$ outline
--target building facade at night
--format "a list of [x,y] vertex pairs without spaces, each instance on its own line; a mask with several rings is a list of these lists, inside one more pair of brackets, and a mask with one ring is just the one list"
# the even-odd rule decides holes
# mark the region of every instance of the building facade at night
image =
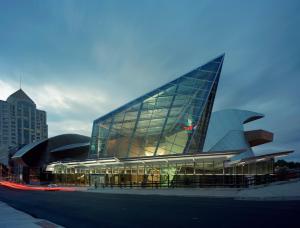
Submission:
[[153,156],[181,154],[195,153],[202,151],[209,120],[221,71],[224,55],[223,55],[179,78],[158,88],[104,116],[94,121],[90,157],[92,158],[115,157],[121,158]]
[[[77,183],[75,184],[111,186],[178,187],[183,186],[197,187],[211,185],[229,186],[227,185],[243,186],[249,182],[249,177],[264,177],[273,174],[273,164],[276,157],[287,155],[293,151],[285,151],[257,156],[253,152],[252,147],[273,141],[273,133],[264,130],[244,131],[244,124],[265,117],[261,114],[243,110],[230,109],[211,113],[218,85],[225,55],[222,55],[178,78],[138,98],[95,120],[93,124],[92,134],[89,145],[89,149],[80,149],[83,160],[76,158],[72,150],[79,146],[61,146],[65,149],[45,150],[39,162],[39,167],[52,175],[56,183],[63,184]],[[27,154],[36,149],[34,145],[16,153],[13,158],[16,163],[29,163],[31,157]],[[58,153],[63,153],[65,159],[59,159]]]

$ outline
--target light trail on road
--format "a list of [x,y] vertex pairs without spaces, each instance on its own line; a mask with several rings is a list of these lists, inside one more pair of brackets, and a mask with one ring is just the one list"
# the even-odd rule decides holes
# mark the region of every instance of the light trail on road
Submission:
[[37,191],[75,191],[75,188],[67,187],[52,187],[34,186],[30,186],[22,184],[6,181],[0,181],[0,185],[6,187],[14,189],[22,190]]

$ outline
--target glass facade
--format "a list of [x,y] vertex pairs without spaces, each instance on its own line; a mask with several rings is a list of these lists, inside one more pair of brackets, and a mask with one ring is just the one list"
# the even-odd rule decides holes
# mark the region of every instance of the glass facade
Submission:
[[270,158],[259,162],[245,162],[229,165],[225,165],[229,157],[218,155],[208,157],[191,155],[190,157],[178,156],[174,156],[155,159],[138,159],[120,160],[117,162],[108,161],[93,165],[79,162],[77,164],[57,163],[53,169],[53,178],[56,184],[62,185],[71,184],[99,187],[150,187],[154,188],[171,187],[201,187],[210,186],[245,187],[250,185],[267,183],[271,182],[274,163],[274,159]]
[[91,145],[89,157],[94,158],[116,157],[121,158],[167,155],[189,153],[196,153],[202,150],[216,91],[222,66],[224,55],[222,55],[202,66],[144,95],[106,115],[94,121],[93,128]]

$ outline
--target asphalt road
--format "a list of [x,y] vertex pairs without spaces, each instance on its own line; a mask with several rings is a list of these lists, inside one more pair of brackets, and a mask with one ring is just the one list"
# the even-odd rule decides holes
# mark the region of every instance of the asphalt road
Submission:
[[231,199],[211,198],[204,198],[165,196],[153,196],[129,195],[107,194],[80,192],[48,192],[28,191],[12,190],[0,187],[0,200],[19,210],[23,211],[30,214],[35,217],[46,219],[60,225],[67,227],[206,227],[237,227],[242,228],[249,227],[253,228],[264,227],[300,227],[300,201],[239,201]]

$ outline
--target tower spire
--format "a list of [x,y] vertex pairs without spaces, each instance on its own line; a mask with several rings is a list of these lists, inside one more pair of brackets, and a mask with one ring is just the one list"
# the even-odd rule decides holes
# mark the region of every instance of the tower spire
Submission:
[[20,74],[20,78],[19,85],[20,89],[22,89],[21,85],[22,87],[22,74]]

